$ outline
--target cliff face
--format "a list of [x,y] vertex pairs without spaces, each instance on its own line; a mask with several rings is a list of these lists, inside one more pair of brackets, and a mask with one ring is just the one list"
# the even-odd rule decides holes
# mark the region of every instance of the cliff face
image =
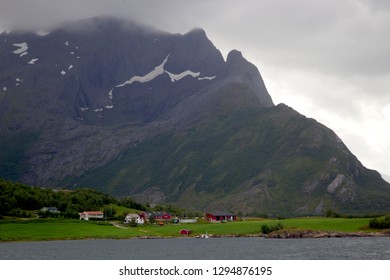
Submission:
[[284,104],[274,105],[257,68],[245,59],[239,51],[230,51],[226,61],[200,28],[183,35],[166,33],[127,22],[105,18],[94,19],[73,23],[47,33],[13,33],[0,35],[0,152],[0,177],[48,187],[92,187],[117,195],[130,195],[152,203],[172,203],[196,209],[223,209],[235,211],[289,214],[321,214],[327,209],[350,212],[389,212],[390,187],[376,172],[365,169],[332,131],[313,120],[306,118]]

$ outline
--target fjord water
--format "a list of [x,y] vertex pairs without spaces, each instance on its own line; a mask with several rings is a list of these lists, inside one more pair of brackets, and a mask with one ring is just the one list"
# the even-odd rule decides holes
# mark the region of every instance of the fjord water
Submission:
[[17,259],[22,260],[32,259],[45,260],[55,259],[64,260],[91,260],[104,259],[109,260],[134,259],[147,260],[160,259],[173,260],[177,259],[190,260],[227,259],[225,260],[244,259],[259,260],[263,259],[276,260],[355,260],[361,259],[366,260],[390,260],[390,238],[359,237],[359,238],[293,239],[236,238],[219,238],[201,239],[191,238],[169,239],[146,239],[112,240],[107,239],[99,240],[80,240],[0,243],[0,259],[7,260]]

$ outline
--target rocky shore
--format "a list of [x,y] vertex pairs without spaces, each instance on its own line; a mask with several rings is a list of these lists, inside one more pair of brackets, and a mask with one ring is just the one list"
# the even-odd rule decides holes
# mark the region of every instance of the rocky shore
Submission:
[[[255,234],[209,234],[207,238],[229,238],[252,237],[260,237],[272,239],[281,239],[304,238],[335,238],[358,237],[390,237],[390,231],[378,232],[341,232],[327,231],[305,230],[301,230],[283,229],[281,230],[275,231],[268,234],[261,234],[263,233]],[[139,236],[134,239],[159,239],[176,238],[178,237],[166,236]],[[178,238],[205,238],[204,235],[191,235],[187,236],[182,236]]]
[[264,237],[268,238],[279,239],[302,238],[334,238],[357,237],[390,237],[390,231],[384,232],[350,232],[352,233],[344,232],[321,231],[309,230],[279,230],[270,233],[264,236]]

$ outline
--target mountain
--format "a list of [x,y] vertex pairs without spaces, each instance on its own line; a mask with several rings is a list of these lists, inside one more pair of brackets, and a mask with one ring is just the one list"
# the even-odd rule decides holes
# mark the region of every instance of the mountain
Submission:
[[327,210],[345,213],[381,213],[390,211],[390,186],[376,171],[366,169],[348,149],[332,130],[282,104],[275,106],[256,67],[245,59],[239,51],[233,50],[228,55],[226,61],[202,29],[195,29],[183,35],[166,33],[137,23],[104,17],[99,17],[76,22],[71,22],[50,31],[1,33],[0,41],[0,177],[34,185],[56,188],[90,187],[118,196],[130,195],[143,202],[156,203],[169,203],[196,210],[226,210],[245,213],[266,213],[272,215],[303,215],[322,214]]

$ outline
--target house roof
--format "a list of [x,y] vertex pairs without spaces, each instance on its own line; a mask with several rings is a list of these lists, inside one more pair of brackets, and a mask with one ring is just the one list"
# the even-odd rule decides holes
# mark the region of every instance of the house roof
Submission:
[[129,213],[131,214],[127,214],[126,217],[133,218],[139,218],[140,216],[138,214],[134,213]]
[[58,208],[56,207],[44,207],[40,210],[45,211],[58,211]]
[[146,214],[150,217],[153,217],[167,215],[172,216],[171,214],[166,212],[162,212],[158,211],[159,212],[149,212]]
[[209,214],[213,216],[236,216],[235,214],[227,212],[220,211],[216,211],[214,212],[210,212],[205,214]]
[[81,213],[84,213],[82,214],[95,215],[103,215],[104,213],[100,211],[85,211]]

